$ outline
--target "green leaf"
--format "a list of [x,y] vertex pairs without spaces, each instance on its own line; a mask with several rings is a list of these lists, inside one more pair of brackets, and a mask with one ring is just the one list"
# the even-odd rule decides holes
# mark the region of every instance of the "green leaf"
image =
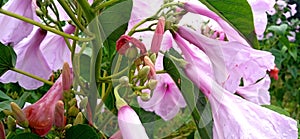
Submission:
[[227,22],[234,28],[255,48],[259,45],[256,37],[253,20],[253,16],[251,8],[247,1],[248,0],[221,0],[223,1],[217,0],[198,0],[201,2],[205,5],[211,10],[213,11],[221,17]]
[[185,76],[184,77],[184,72],[179,68],[178,67],[173,60],[169,56],[171,52],[172,56],[177,56],[177,58],[181,58],[180,54],[179,54],[173,49],[169,50],[171,51],[165,53],[165,55],[163,59],[164,70],[166,70],[169,75],[170,75],[181,91],[183,96],[185,99],[188,107],[192,112],[192,116],[199,132],[201,137],[207,139],[211,139],[212,137],[212,118],[211,111],[210,109],[206,109],[204,108],[208,106],[210,108],[207,101],[205,97],[202,93],[200,93],[198,88]]
[[11,101],[4,101],[0,102],[0,112],[6,109],[9,110],[11,109],[10,105]]
[[12,101],[14,100],[12,99],[3,92],[0,90],[0,102],[3,101],[7,100]]
[[290,116],[290,114],[288,112],[281,108],[277,106],[271,105],[261,105],[264,107],[274,111],[281,114],[288,116]]
[[42,139],[42,138],[35,134],[31,133],[20,133],[22,134],[18,134],[12,137],[14,138],[11,139]]
[[15,135],[12,139],[42,139],[42,138],[35,134],[31,133],[23,133]]
[[272,31],[277,34],[280,35],[284,35],[288,27],[288,25],[286,24],[280,24],[282,25],[277,26],[279,25],[273,25],[268,28],[267,31]]
[[88,125],[82,124],[78,124],[80,125],[73,126],[66,131],[66,139],[98,139],[99,137],[98,135],[93,128]]
[[0,77],[7,71],[15,66],[16,62],[16,59],[17,57],[12,47],[8,46],[6,46],[0,42],[0,51],[1,49],[0,58]]

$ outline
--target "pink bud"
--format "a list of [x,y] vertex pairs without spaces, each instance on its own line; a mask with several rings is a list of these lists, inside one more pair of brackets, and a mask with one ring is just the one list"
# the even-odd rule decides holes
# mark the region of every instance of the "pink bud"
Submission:
[[127,49],[130,48],[129,42],[130,43],[135,47],[139,48],[141,52],[142,55],[146,53],[147,53],[147,51],[145,45],[139,40],[130,36],[126,35],[122,35],[117,41],[116,45],[116,49],[119,53],[123,55],[126,54]]
[[63,89],[64,91],[69,90],[70,90],[73,80],[73,77],[72,72],[68,63],[64,63],[62,71],[62,77]]
[[35,103],[27,107],[23,110],[29,122],[29,126],[33,132],[41,136],[45,136],[51,129],[52,126],[54,122],[55,110],[57,102],[63,98],[63,81],[64,75],[61,75],[56,81],[54,84],[42,98]]
[[119,127],[123,137],[123,139],[147,139],[149,138],[146,133],[145,129],[142,124],[138,116],[134,110],[130,107],[127,105],[125,105],[121,107],[118,112],[118,121]]
[[63,100],[62,102],[61,100],[57,102],[55,108],[55,114],[54,125],[57,127],[63,127],[65,126],[64,109],[64,105]]
[[164,17],[160,17],[158,22],[157,25],[152,41],[151,46],[151,52],[156,53],[158,53],[162,42],[164,31],[165,23],[165,19]]

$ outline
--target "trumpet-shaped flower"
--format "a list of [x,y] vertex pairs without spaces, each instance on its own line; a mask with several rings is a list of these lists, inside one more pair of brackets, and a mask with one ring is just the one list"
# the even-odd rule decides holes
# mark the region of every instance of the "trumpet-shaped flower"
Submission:
[[153,91],[153,96],[148,101],[144,101],[140,99],[138,99],[139,105],[144,109],[148,111],[153,111],[158,115],[164,119],[166,121],[170,120],[171,119],[176,116],[176,115],[180,110],[180,108],[182,108],[186,107],[186,103],[180,91],[177,86],[169,75],[165,74],[161,75],[156,75],[156,79],[158,80],[158,83],[156,87]]
[[[64,62],[68,62],[70,65],[72,64],[71,59],[71,52],[68,47],[63,37],[49,32],[41,44],[40,48],[51,69],[52,70],[56,71],[61,68],[61,64],[62,66]],[[75,26],[68,24],[65,28],[64,32],[70,34],[72,34],[75,30]]]
[[241,96],[247,100],[259,105],[269,105],[270,103],[270,97],[268,89],[269,89],[270,85],[270,78],[267,74],[265,77],[258,82],[254,84],[252,84],[245,86],[239,86],[236,91],[237,94]]
[[120,130],[122,134],[123,139],[148,139],[145,129],[142,124],[138,116],[134,110],[130,107],[128,105],[124,105],[119,108],[118,115],[118,122]]
[[[29,35],[32,31],[33,29],[33,25],[6,15],[2,14],[0,14],[0,25],[1,31],[0,36],[0,40],[3,44],[7,44],[10,43],[16,44],[22,40],[24,38]],[[32,19],[37,19],[37,17],[35,14],[35,10],[37,6],[36,6],[32,0],[9,0],[2,8],[9,11],[22,16]]]
[[178,32],[181,36],[196,46],[204,52],[210,59],[212,63],[214,72],[217,82],[231,92],[235,92],[240,83],[242,77],[245,85],[253,84],[257,81],[265,76],[267,70],[271,70],[275,66],[274,61],[274,57],[271,53],[254,49],[246,46],[238,42],[229,42],[211,39],[204,36],[186,27],[179,27]]
[[[211,104],[214,122],[213,123],[213,138],[216,139],[224,138],[228,139],[249,138],[297,138],[298,133],[297,130],[297,122],[291,118],[285,116],[263,107],[248,101],[244,99],[231,93],[219,85],[214,79],[207,75],[207,71],[194,65],[194,61],[190,61],[190,59],[186,59],[188,63],[183,67],[186,74],[202,91],[206,96]],[[173,36],[178,45],[183,52],[185,57],[189,57],[189,53],[190,54],[194,53],[184,41],[177,33],[174,33]]]
[[[52,72],[47,63],[40,49],[40,45],[42,41],[45,37],[47,32],[41,29],[37,29],[27,38],[21,41],[21,42],[14,46],[14,49],[16,53],[18,58],[17,59],[15,68],[19,69],[32,74],[39,77],[43,78],[47,80],[51,75]],[[39,81],[21,74],[11,71],[7,71],[2,77],[1,75],[0,81],[3,83],[16,82],[20,83],[18,84],[28,90],[36,89],[41,86],[43,85],[43,83]]]
[[[64,74],[68,74],[66,75],[62,75],[58,78],[54,84],[43,97],[33,104],[23,109],[24,112],[29,122],[29,126],[33,132],[41,136],[45,136],[50,130],[53,124],[56,124],[55,119],[54,121],[55,115],[55,109],[58,101],[62,99],[63,97],[64,86],[70,86],[69,82],[65,83],[63,81],[63,77],[68,76],[72,76],[71,73],[61,72]],[[69,68],[68,66],[64,66],[63,71],[68,69],[64,69],[67,67]]]

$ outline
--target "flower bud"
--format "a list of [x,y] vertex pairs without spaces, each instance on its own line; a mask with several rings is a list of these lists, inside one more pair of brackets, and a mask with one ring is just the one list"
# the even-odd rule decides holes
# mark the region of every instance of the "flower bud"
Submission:
[[13,116],[16,120],[19,125],[26,128],[30,125],[29,124],[28,120],[27,120],[25,115],[23,111],[21,109],[16,103],[12,102],[11,103],[10,102]]
[[69,102],[68,100],[68,105],[71,106],[73,106],[77,104],[77,102],[76,98],[72,98]]
[[155,78],[156,74],[155,66],[151,60],[147,55],[146,57],[145,55],[144,60],[145,65],[150,66],[150,71],[148,75],[148,78]]
[[143,101],[147,101],[151,99],[149,98],[151,98],[150,93],[141,93],[140,97]]
[[79,112],[76,117],[73,124],[74,126],[78,124],[83,124],[84,121],[82,112]]
[[151,47],[150,51],[154,53],[158,53],[159,52],[163,37],[165,25],[165,19],[164,17],[160,17],[158,22],[157,25],[154,35],[152,40]]
[[72,124],[68,124],[65,126],[65,130],[66,130],[72,127]]
[[63,66],[62,72],[62,76],[63,90],[65,91],[70,90],[73,80],[73,76],[69,65],[66,61]]
[[150,66],[144,66],[143,68],[138,71],[138,77],[141,79],[146,78],[148,75],[150,71]]
[[150,56],[150,58],[153,63],[157,63],[156,62],[157,57],[155,53],[152,53]]
[[155,89],[158,82],[157,80],[151,79],[150,79],[147,85],[147,86],[150,90],[154,90]]
[[5,139],[6,135],[5,133],[5,129],[2,121],[0,119],[0,139]]
[[122,134],[123,139],[147,139],[150,137],[148,137],[144,127],[143,126],[139,118],[139,117],[136,113],[130,106],[126,105],[123,106],[118,109],[118,122],[119,128]]
[[127,58],[133,60],[131,59],[136,59],[136,58],[138,55],[138,51],[136,47],[131,47],[129,48],[128,48],[125,55]]
[[74,106],[71,106],[68,111],[68,115],[71,116],[75,117],[75,115],[76,117],[79,112],[78,108]]
[[60,128],[65,126],[65,122],[64,113],[65,109],[64,111],[64,105],[63,100],[62,102],[61,100],[57,102],[55,108],[55,112],[54,116],[55,114],[54,123],[55,126]]
[[129,82],[129,78],[126,76],[122,76],[119,80],[120,84],[123,85],[127,86]]
[[9,131],[14,132],[16,129],[16,121],[13,117],[9,116],[8,115],[7,122],[7,126]]

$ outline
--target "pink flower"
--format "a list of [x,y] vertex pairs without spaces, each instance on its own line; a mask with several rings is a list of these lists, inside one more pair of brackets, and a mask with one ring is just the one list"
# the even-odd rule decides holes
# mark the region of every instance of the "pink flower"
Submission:
[[180,91],[177,86],[169,75],[165,74],[161,74],[163,75],[157,75],[156,78],[157,76],[158,83],[156,87],[153,91],[153,94],[149,101],[144,101],[140,99],[138,99],[139,105],[144,109],[148,111],[153,111],[158,115],[164,119],[166,121],[171,120],[180,110],[180,108],[182,108],[186,107],[186,103]]
[[0,121],[0,137],[1,139],[5,139],[6,138],[5,129],[5,128],[2,121]]
[[[5,44],[11,43],[16,44],[22,40],[24,38],[30,34],[30,33],[33,29],[33,25],[12,17],[7,16],[3,14],[0,14],[0,26],[1,30],[0,37],[0,41]],[[31,0],[9,0],[2,8],[9,11],[31,19],[37,19],[37,15],[36,17],[35,12],[36,7],[33,1]]]
[[236,91],[236,95],[237,94],[241,96],[245,99],[259,105],[270,105],[270,97],[268,89],[269,89],[271,81],[269,76],[267,74],[265,77],[258,82],[254,84],[252,84],[245,86],[239,86]]
[[[29,122],[29,126],[33,132],[41,136],[45,136],[51,129],[51,128],[54,123],[56,124],[55,119],[55,109],[58,101],[62,99],[63,98],[63,94],[64,88],[65,83],[63,83],[63,77],[68,75],[61,75],[56,81],[54,84],[43,97],[33,104],[27,107],[23,110]],[[71,73],[66,73],[70,76],[72,76]],[[64,67],[62,71],[66,70]],[[65,71],[61,73],[65,74]],[[68,66],[63,66],[66,67]]]
[[[68,64],[72,65],[71,58],[71,54],[70,50],[67,45],[63,37],[52,33],[48,33],[41,44],[40,48],[51,70],[56,71],[61,68],[61,64],[62,66],[64,62],[70,63]],[[69,34],[72,34],[75,30],[75,26],[68,24],[63,31]]]
[[208,56],[212,63],[216,80],[220,85],[224,87],[231,92],[235,92],[236,89],[240,83],[240,79],[243,78],[245,82],[243,83],[246,85],[255,83],[258,80],[262,78],[266,75],[266,70],[271,70],[274,66],[274,57],[271,53],[254,49],[237,42],[228,42],[211,39],[204,36],[186,27],[179,27],[178,32],[181,36],[196,46],[204,52]]
[[264,32],[266,28],[267,24],[268,21],[266,12],[273,8],[275,4],[275,0],[247,0],[250,5],[252,10],[254,23],[255,29],[256,34],[259,35],[263,35]]
[[64,109],[64,105],[63,101],[60,100],[56,102],[55,109],[54,118],[55,116],[54,121],[54,125],[57,127],[61,128],[65,126],[65,122],[64,111],[65,111]]
[[127,105],[121,106],[118,112],[118,121],[119,127],[123,137],[123,139],[147,139],[150,137],[148,137],[144,127],[143,126],[138,116],[134,110],[130,107]]
[[[220,86],[214,79],[207,75],[207,71],[193,64],[194,63],[203,61],[191,61],[191,59],[186,59],[188,63],[183,67],[186,74],[202,91],[206,96],[211,104],[213,117],[214,120],[213,125],[213,139],[221,139],[226,138],[226,139],[249,138],[297,138],[298,134],[297,129],[297,122],[291,118],[285,116],[268,109],[247,101],[244,99],[229,92]],[[175,33],[173,36],[178,45],[181,49],[185,57],[189,57],[188,54],[192,54],[193,52],[179,35]]]
[[[42,41],[46,35],[47,32],[41,29],[37,29],[27,38],[21,41],[21,42],[14,46],[14,49],[17,55],[17,59],[15,68],[19,69],[32,74],[48,80],[52,72],[42,53],[40,49],[40,45]],[[2,76],[1,76],[0,80],[2,83],[17,82],[19,83],[19,85],[28,90],[38,89],[37,88],[43,85],[43,82],[41,82],[32,78],[26,76],[12,71],[8,71]]]
[[126,53],[127,49],[131,47],[132,44],[135,47],[139,48],[141,52],[141,55],[148,53],[147,52],[145,45],[140,41],[137,39],[133,37],[126,35],[122,35],[117,41],[116,45],[116,49],[118,52],[119,53],[123,55]]

